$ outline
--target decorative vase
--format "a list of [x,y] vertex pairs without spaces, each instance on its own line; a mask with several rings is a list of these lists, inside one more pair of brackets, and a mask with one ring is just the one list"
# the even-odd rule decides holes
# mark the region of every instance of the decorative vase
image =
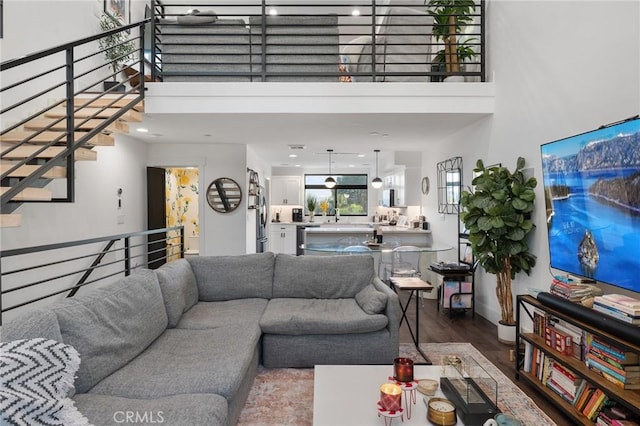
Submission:
[[315,213],[311,212],[309,214],[309,222],[313,222],[314,220],[314,214]]
[[498,327],[498,341],[503,344],[510,345],[514,345],[516,338],[516,325],[506,324],[499,320]]

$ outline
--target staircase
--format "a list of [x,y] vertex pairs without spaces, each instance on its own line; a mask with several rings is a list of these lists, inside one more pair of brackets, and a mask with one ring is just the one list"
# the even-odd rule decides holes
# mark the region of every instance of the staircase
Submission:
[[[73,165],[75,161],[97,161],[96,146],[113,146],[115,142],[114,133],[129,133],[129,123],[142,121],[144,106],[143,101],[131,105],[138,98],[134,95],[118,95],[97,97],[93,95],[75,96],[72,107],[63,101],[39,115],[25,122],[20,128],[8,131],[0,136],[0,198],[2,198],[0,220],[0,227],[13,227],[21,225],[21,215],[14,212],[22,203],[45,202],[73,202]],[[63,198],[54,198],[47,186],[53,179],[67,179],[67,196]],[[72,126],[71,138],[67,138],[67,126]],[[73,115],[72,121],[67,112],[68,106]]]

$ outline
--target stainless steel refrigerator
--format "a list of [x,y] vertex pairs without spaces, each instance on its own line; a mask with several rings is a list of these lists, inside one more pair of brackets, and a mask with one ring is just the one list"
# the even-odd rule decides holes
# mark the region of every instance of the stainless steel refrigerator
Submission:
[[258,188],[258,193],[257,198],[258,202],[256,208],[256,253],[261,253],[267,251],[268,241],[267,231],[268,215],[268,208],[265,188],[261,184]]

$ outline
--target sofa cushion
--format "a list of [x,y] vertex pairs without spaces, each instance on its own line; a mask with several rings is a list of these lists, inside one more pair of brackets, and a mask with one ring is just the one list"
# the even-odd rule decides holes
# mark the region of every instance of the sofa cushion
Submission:
[[239,299],[234,300],[215,302],[200,302],[183,315],[176,328],[195,329],[211,329],[234,324],[258,324],[267,305],[268,299]]
[[82,360],[76,380],[76,388],[79,393],[85,392],[105,377],[125,365],[149,346],[167,328],[167,316],[159,285],[155,273],[149,270],[143,270],[124,278],[118,282],[95,290],[85,295],[80,295],[52,304],[51,309],[57,315],[63,341],[75,347],[79,352]]
[[377,314],[382,313],[385,309],[387,301],[387,295],[377,290],[376,289],[373,284],[369,284],[360,291],[355,297],[357,304],[368,314]]
[[24,339],[43,338],[60,342],[63,341],[58,322],[57,316],[51,310],[45,309],[41,309],[28,312],[23,314],[5,324],[2,325],[2,333],[0,333],[2,341],[8,341]]
[[177,17],[177,23],[181,25],[202,25],[211,23],[217,21],[217,14],[213,10],[203,11],[194,10],[191,14],[183,15]]
[[0,375],[2,382],[0,389],[0,424],[32,424],[89,426],[89,422],[74,406],[73,402],[68,396],[72,395],[74,376],[80,363],[79,354],[74,348],[61,342],[40,338],[25,340],[16,340],[0,344]]
[[157,275],[165,306],[168,318],[168,327],[172,328],[176,326],[184,313],[197,303],[198,299],[198,291],[195,277],[191,268],[186,259],[179,259],[163,265],[155,271]]
[[272,288],[274,264],[274,255],[270,252],[265,253],[230,256],[196,256],[188,259],[196,278],[200,301],[216,301],[246,298],[261,298],[270,299],[272,295]]
[[372,281],[374,275],[374,259],[370,256],[297,256],[282,254],[278,254],[276,258],[274,275],[273,298],[306,298],[310,299],[317,298],[325,299],[346,298],[354,298],[356,294]]
[[264,333],[292,335],[325,334],[367,333],[385,328],[389,319],[384,315],[368,315],[359,307],[354,299],[301,299],[281,298],[271,300],[260,322],[260,327]]
[[168,329],[146,350],[124,367],[107,377],[90,390],[90,393],[147,399],[185,393],[215,393],[223,396],[229,401],[234,397],[240,386],[245,375],[250,369],[261,334],[258,325],[235,325],[203,330],[177,329]]
[[[228,425],[227,416],[227,402],[224,397],[214,394],[184,394],[152,399],[132,399],[115,396],[92,394],[79,394],[74,397],[77,408],[84,413],[94,426],[116,426],[129,423],[144,424],[184,425],[195,426],[219,426]],[[128,413],[134,413],[130,421],[125,421]]]

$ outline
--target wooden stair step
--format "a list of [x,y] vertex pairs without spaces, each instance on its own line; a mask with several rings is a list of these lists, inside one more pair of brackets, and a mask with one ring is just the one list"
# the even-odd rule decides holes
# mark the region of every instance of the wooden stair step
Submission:
[[[62,131],[66,130],[66,126],[65,119],[55,124],[51,124],[57,120],[49,118],[38,118],[25,123],[24,128],[27,130],[37,130],[46,129],[50,131]],[[89,131],[103,124],[104,120],[98,119],[88,120],[82,124],[83,119],[76,119],[74,125],[76,131],[79,130]],[[111,124],[105,129],[122,133],[129,133],[129,127],[126,122],[118,120]]]
[[[113,108],[113,107],[104,109],[95,107],[84,107],[74,112],[74,117],[77,119],[96,118],[100,118],[104,119],[109,118],[121,111],[121,108]],[[130,122],[142,122],[143,117],[141,113],[133,110],[129,110],[118,119]],[[66,116],[66,109],[61,107],[62,108],[53,108],[45,113],[45,117],[52,118],[60,118]]]
[[[66,139],[63,132],[45,131],[30,139],[28,143],[31,144],[46,144],[57,139],[60,145],[66,144]],[[33,131],[16,130],[8,132],[4,135],[0,136],[0,142],[5,143],[19,143],[33,135]],[[100,133],[89,140],[86,145],[89,146],[115,146],[115,140],[114,136],[102,133]],[[86,132],[75,132],[74,135],[76,141],[86,135]]]
[[[132,98],[127,97],[119,99],[112,104],[114,98],[104,97],[98,98],[88,103],[88,101],[92,96],[88,95],[91,97],[84,97],[79,96],[74,98],[74,105],[78,108],[79,106],[87,104],[86,106],[89,107],[101,108],[109,106],[112,107],[121,108],[125,107],[130,103]],[[144,101],[140,101],[139,103],[133,106],[133,110],[140,112],[144,112]]]
[[[31,175],[37,171],[41,166],[37,165],[24,165],[9,174],[8,177],[15,177],[20,178],[27,177]],[[66,168],[62,166],[55,166],[46,172],[42,177],[51,179],[62,178],[66,178]],[[0,166],[0,173],[4,174],[6,172],[14,166],[10,163],[2,163]]]
[[[52,197],[51,191],[47,189],[41,188],[30,187],[24,189],[12,198],[13,201],[50,201]],[[3,196],[10,188],[8,187],[0,187],[0,196]]]
[[11,227],[17,227],[21,226],[21,215],[19,214],[0,214],[0,227],[4,228]]
[[[4,151],[10,147],[4,145],[0,145],[0,151],[2,151],[1,155],[2,159],[12,160],[23,159],[28,157],[35,153],[37,150],[42,149],[39,145],[26,145],[20,146],[5,154]],[[91,150],[86,148],[77,148],[74,157],[76,161],[95,161],[97,158],[97,152]],[[66,147],[60,146],[55,146],[47,148],[36,156],[36,158],[52,158],[58,155],[66,149]]]

